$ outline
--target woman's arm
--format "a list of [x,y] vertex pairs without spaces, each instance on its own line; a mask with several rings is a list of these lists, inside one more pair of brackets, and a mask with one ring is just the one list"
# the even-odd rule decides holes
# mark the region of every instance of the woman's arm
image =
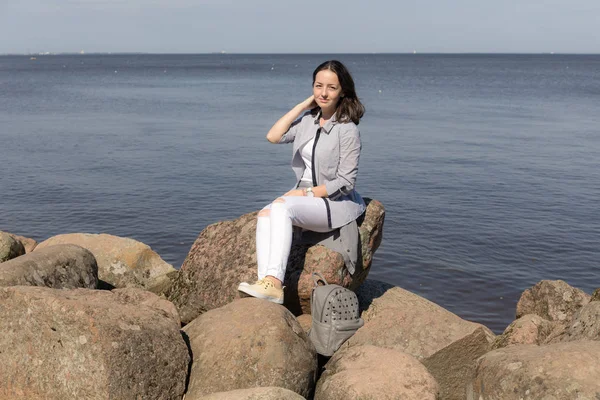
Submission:
[[312,95],[311,96],[301,103],[300,103],[293,108],[276,122],[271,128],[267,134],[266,138],[269,142],[274,143],[279,143],[284,134],[288,131],[293,122],[304,112],[313,108],[317,106]]

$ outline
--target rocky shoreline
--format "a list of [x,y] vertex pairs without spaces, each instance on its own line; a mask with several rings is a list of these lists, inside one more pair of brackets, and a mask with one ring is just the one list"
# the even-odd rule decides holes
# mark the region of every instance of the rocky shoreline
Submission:
[[[254,233],[256,212],[209,226],[201,232],[179,271],[141,242],[115,236],[78,233],[55,236],[41,243],[0,230],[0,398],[5,399],[268,399],[462,399],[475,400],[512,399],[600,399],[600,288],[592,296],[561,281],[542,281],[523,293],[516,308],[516,319],[498,336],[483,325],[464,320],[434,303],[401,288],[367,278],[373,255],[382,240],[385,212],[382,204],[370,199],[364,219],[359,222],[361,241],[360,269],[351,277],[341,256],[321,246],[295,242],[284,282],[287,286],[284,307],[255,298],[240,298],[235,286],[241,281],[255,279]],[[320,270],[328,280],[356,291],[365,325],[330,358],[318,356],[306,333],[310,327],[310,273]]]

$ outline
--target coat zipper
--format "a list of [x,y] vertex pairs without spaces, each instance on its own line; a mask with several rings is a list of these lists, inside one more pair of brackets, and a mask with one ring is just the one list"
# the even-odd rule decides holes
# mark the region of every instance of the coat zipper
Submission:
[[[319,128],[316,133],[316,134],[312,150],[311,163],[312,177],[313,187],[319,186],[317,184],[315,164],[315,152],[318,140],[319,140],[322,128]],[[322,198],[325,203],[326,208],[327,212],[328,226],[331,230],[332,227],[330,207],[328,203],[326,198]]]
[[311,159],[311,167],[313,186],[317,186],[316,174],[315,167],[315,151],[317,143],[320,137],[321,129],[323,128],[319,128],[316,133],[315,139],[313,145]]

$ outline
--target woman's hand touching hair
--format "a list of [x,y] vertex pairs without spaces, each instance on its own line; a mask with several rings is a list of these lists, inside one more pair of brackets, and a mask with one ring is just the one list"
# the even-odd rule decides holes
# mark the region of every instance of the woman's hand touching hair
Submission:
[[298,104],[291,110],[278,120],[271,128],[267,134],[266,138],[269,142],[274,143],[278,143],[283,135],[287,132],[293,122],[304,113],[309,110],[317,106],[313,96],[312,95],[302,102]]
[[308,111],[318,106],[314,98],[314,95],[311,95],[305,100],[301,103],[300,102],[301,107],[302,105],[303,111]]

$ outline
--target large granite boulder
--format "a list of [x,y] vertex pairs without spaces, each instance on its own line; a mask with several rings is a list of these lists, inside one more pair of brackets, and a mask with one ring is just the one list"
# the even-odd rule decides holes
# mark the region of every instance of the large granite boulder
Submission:
[[56,244],[75,244],[85,248],[92,252],[97,260],[99,271],[99,279],[110,288],[139,287],[160,294],[170,286],[170,276],[175,275],[176,271],[171,265],[162,260],[160,256],[145,244],[129,238],[124,238],[106,234],[73,233],[54,236],[41,243],[35,248],[34,252]]
[[344,351],[338,351],[325,366],[325,370],[318,381],[315,392],[315,400],[345,400],[378,399],[434,400],[438,399],[439,388],[435,380],[423,365],[413,357],[405,353],[395,350],[366,345],[353,347]]
[[98,267],[95,259],[91,252],[77,245],[57,245],[44,248],[36,252],[29,253],[0,264],[0,286],[15,286],[19,285],[32,286],[44,286],[54,288],[84,288],[95,289],[98,284]]
[[[254,282],[257,278],[257,269],[255,237],[257,212],[244,215],[233,221],[226,221],[213,224],[204,229],[194,243],[177,276],[167,297],[178,307],[183,322],[187,323],[205,311],[223,306],[240,297],[236,287],[243,281]],[[364,280],[370,268],[373,255],[381,242],[385,211],[380,201],[366,199],[368,204],[364,219],[358,221],[361,240],[361,264],[352,278],[346,270],[342,256],[320,245],[293,244],[288,262],[284,284],[286,287],[284,305],[296,315],[310,314],[310,295],[313,285],[312,272],[321,271],[329,283],[336,283],[355,290]]]
[[363,312],[362,317],[366,323],[341,347],[351,347],[359,345],[373,345],[397,350],[410,354],[419,359],[428,357],[454,342],[470,334],[480,327],[484,329],[489,335],[494,336],[490,330],[482,325],[464,320],[436,304],[417,295],[398,287],[387,290],[381,297],[375,299],[367,311]]
[[561,280],[549,281],[551,280],[544,280],[539,282],[531,288],[526,290],[522,295],[517,305],[516,317],[517,319],[526,314],[535,314],[549,321],[554,321],[562,323],[568,323],[573,316],[581,307],[589,302],[590,296],[584,292],[569,285],[565,282]]
[[511,345],[522,344],[534,344],[538,345],[544,343],[546,339],[558,325],[558,323],[547,320],[535,314],[527,314],[512,322],[505,330],[502,335],[497,337],[493,346],[494,350]]
[[7,261],[22,255],[26,252],[24,247],[22,243],[12,235],[6,232],[0,231],[0,263]]
[[184,394],[189,360],[189,351],[177,323],[161,309],[130,301],[131,297],[108,291],[82,289],[64,290],[37,287],[16,286],[0,289],[0,391],[0,399],[91,399],[133,399],[180,400]]
[[34,250],[34,249],[37,245],[38,244],[36,240],[26,237],[20,235],[12,234],[14,233],[9,233],[9,235],[13,237],[13,239],[17,240],[21,242],[25,249],[25,253],[28,253]]
[[221,392],[204,395],[197,397],[186,394],[185,400],[305,400],[305,398],[294,392],[286,389],[274,387],[256,387],[258,388],[239,389],[225,392]]
[[475,378],[468,388],[467,400],[497,400],[548,399],[565,400],[600,399],[600,342],[580,341],[578,342],[560,343],[549,345],[520,345],[510,346],[487,353],[479,359]]
[[472,333],[460,339],[423,360],[423,363],[438,383],[440,387],[440,398],[446,400],[464,400],[467,393],[467,387],[474,378],[477,359],[491,350],[495,337],[483,328],[479,328]]
[[243,298],[218,309],[208,311],[187,325],[183,329],[189,340],[193,360],[186,397],[196,399],[205,394],[256,387],[279,387],[287,389],[306,397],[311,391],[314,385],[317,366],[316,352],[308,337],[292,314],[282,306],[264,300],[253,298]]

